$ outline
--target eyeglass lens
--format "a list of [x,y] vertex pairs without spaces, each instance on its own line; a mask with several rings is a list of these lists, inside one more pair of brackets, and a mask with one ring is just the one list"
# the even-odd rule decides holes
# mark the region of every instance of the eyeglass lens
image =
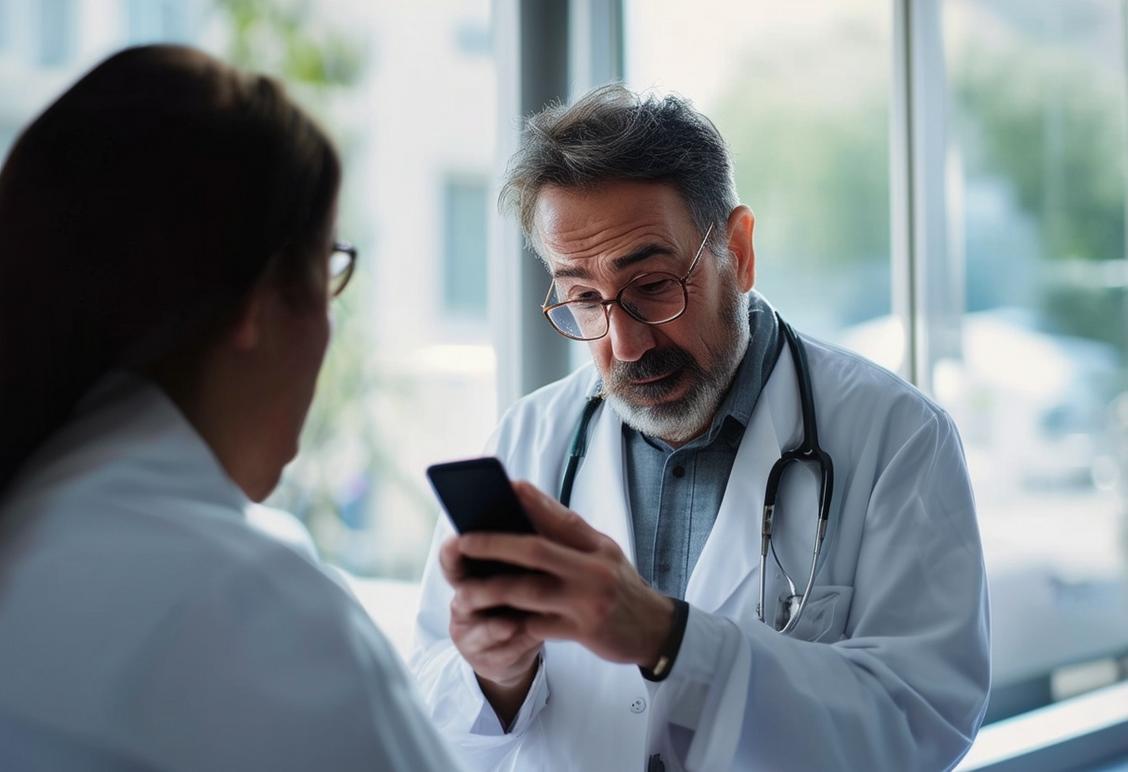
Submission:
[[336,247],[329,259],[330,290],[332,295],[338,295],[344,288],[351,277],[355,258],[353,253],[347,248]]
[[[623,310],[638,321],[649,324],[660,324],[674,319],[686,309],[686,299],[681,280],[672,274],[657,272],[638,276],[621,289],[617,299]],[[551,309],[548,313],[549,321],[564,335],[578,339],[589,340],[600,338],[609,331],[609,314],[605,307],[605,302],[597,298],[592,300],[582,299],[570,301]]]

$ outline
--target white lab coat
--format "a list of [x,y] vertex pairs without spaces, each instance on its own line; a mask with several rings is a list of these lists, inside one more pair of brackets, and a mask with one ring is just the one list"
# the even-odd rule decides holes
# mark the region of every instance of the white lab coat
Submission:
[[[989,681],[988,619],[984,564],[965,462],[956,429],[945,413],[902,380],[852,354],[806,339],[821,444],[835,463],[834,497],[828,536],[811,600],[794,635],[783,636],[757,620],[760,517],[767,475],[782,451],[798,445],[802,432],[795,368],[785,347],[743,437],[716,521],[687,585],[690,619],[676,665],[666,682],[648,684],[634,666],[612,665],[572,642],[547,642],[538,676],[509,734],[501,734],[472,672],[447,637],[451,589],[437,569],[434,548],[425,572],[413,666],[434,720],[473,769],[642,771],[652,754],[661,754],[666,769],[931,771],[949,768],[965,753],[984,715]],[[512,475],[557,494],[575,425],[597,376],[590,366],[516,403],[500,424],[492,445]],[[577,478],[571,506],[633,558],[633,536],[624,476],[621,421],[605,404],[592,422],[589,447]],[[817,483],[813,472],[789,472],[778,498],[775,543],[784,565],[802,590],[813,544]],[[768,608],[787,589],[777,568],[769,561]],[[440,522],[435,547],[450,531]]]
[[456,765],[422,713],[401,663],[356,600],[314,562],[307,533],[292,517],[252,507],[163,391],[123,374],[100,385],[83,402],[76,417],[40,451],[0,502],[0,747],[0,770],[449,770]]

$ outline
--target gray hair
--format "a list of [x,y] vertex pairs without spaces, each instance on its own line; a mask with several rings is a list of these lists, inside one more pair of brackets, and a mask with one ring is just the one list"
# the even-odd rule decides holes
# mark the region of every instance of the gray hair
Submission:
[[738,204],[731,162],[725,142],[713,123],[679,96],[641,96],[616,83],[594,89],[572,105],[553,104],[527,119],[520,148],[510,160],[499,199],[500,207],[517,215],[526,238],[535,249],[533,222],[537,197],[545,184],[581,189],[615,181],[652,181],[672,184],[680,193],[698,230],[703,234],[713,224],[712,251],[725,255],[725,227],[729,214]]

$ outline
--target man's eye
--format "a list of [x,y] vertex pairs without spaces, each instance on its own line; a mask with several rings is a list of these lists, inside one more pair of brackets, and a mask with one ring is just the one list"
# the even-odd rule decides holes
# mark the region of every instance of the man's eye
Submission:
[[676,283],[673,279],[667,278],[659,278],[651,280],[645,280],[634,285],[635,290],[644,295],[656,296],[664,294],[672,290]]

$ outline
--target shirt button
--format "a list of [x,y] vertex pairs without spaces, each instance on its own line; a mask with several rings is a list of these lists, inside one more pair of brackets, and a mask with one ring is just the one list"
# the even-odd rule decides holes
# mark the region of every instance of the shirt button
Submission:
[[644,699],[639,698],[632,702],[630,706],[631,713],[639,714],[643,713],[646,709],[646,703]]
[[676,478],[681,478],[685,476],[685,468],[680,465],[676,465],[672,471],[672,475]]

